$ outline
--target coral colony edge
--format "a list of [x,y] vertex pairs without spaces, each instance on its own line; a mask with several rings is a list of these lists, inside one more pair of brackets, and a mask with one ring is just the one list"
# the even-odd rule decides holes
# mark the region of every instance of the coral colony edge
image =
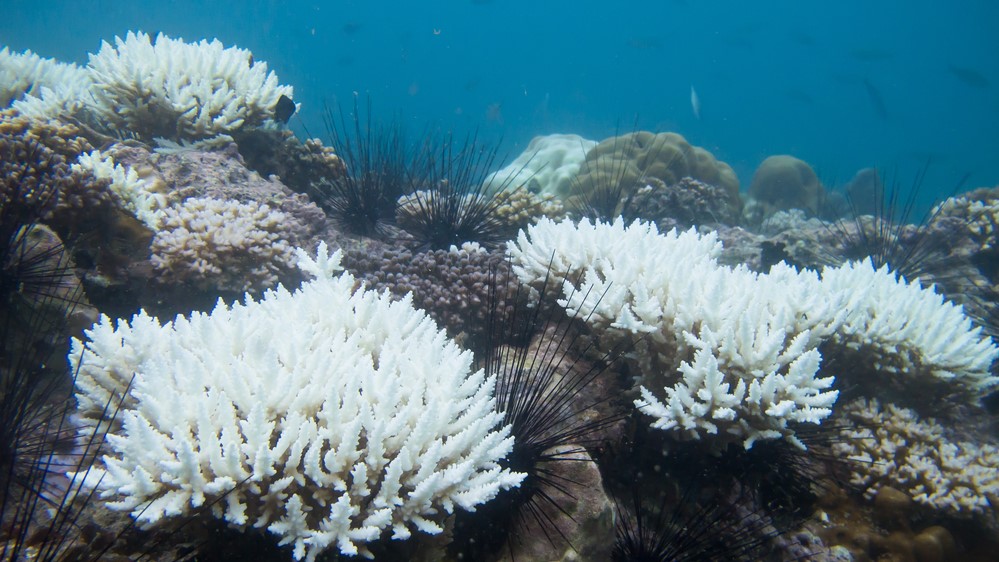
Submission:
[[762,163],[745,191],[732,168],[675,132],[634,131],[599,141],[560,133],[537,138],[504,168],[493,146],[449,133],[409,139],[400,125],[373,118],[370,102],[328,110],[327,139],[298,139],[285,125],[297,110],[293,90],[244,48],[131,32],[99,47],[82,66],[0,49],[0,436],[0,559],[5,560],[572,560],[988,560],[999,543],[999,446],[995,426],[999,188],[980,188],[941,201],[923,222],[911,224],[895,210],[899,194],[877,170],[864,171],[843,191],[825,187],[807,162],[776,154]]

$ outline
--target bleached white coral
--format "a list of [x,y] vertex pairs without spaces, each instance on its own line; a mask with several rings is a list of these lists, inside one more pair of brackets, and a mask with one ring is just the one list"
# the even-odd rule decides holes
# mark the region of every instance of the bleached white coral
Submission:
[[70,360],[79,371],[76,381],[80,420],[86,425],[101,424],[109,397],[123,398],[122,409],[107,438],[107,453],[89,477],[111,508],[128,511],[143,524],[186,513],[215,501],[211,511],[234,525],[266,528],[294,548],[294,558],[311,560],[334,545],[344,554],[369,554],[365,544],[390,533],[394,539],[407,539],[413,530],[439,534],[443,519],[457,507],[470,510],[508,488],[517,486],[523,477],[496,464],[510,452],[513,440],[494,406],[494,378],[470,370],[472,355],[457,348],[425,313],[413,308],[409,297],[395,303],[389,295],[362,290],[347,272],[338,276],[340,252],[330,255],[323,243],[315,260],[298,250],[301,269],[317,277],[292,293],[279,286],[259,300],[228,306],[220,302],[211,314],[198,313],[163,324],[143,313],[116,324],[105,316],[87,332],[88,343],[74,339]]
[[[85,92],[89,86],[89,80],[84,70],[73,64],[61,63],[53,59],[40,57],[29,50],[22,53],[13,53],[5,46],[0,52],[0,110],[18,101],[16,107],[23,113],[35,114],[30,110],[44,102],[60,106],[65,104],[65,98],[80,97],[80,92]],[[46,119],[57,117],[61,110],[46,109],[43,114]],[[23,105],[29,96],[32,100]],[[42,94],[47,89],[50,93]],[[54,102],[58,97],[59,103]]]
[[573,134],[552,134],[533,138],[523,153],[509,165],[487,177],[483,185],[489,190],[523,187],[536,194],[564,197],[570,194],[573,178],[579,171],[588,151],[599,143]]
[[[743,269],[719,266],[715,259],[721,248],[714,234],[700,235],[694,230],[659,234],[655,224],[638,222],[626,226],[621,218],[611,224],[565,221],[558,223],[545,219],[526,230],[509,248],[515,273],[527,284],[537,284],[552,267],[552,275],[565,278],[561,306],[590,323],[605,349],[638,339],[632,356],[643,387],[638,406],[657,419],[654,425],[693,439],[715,434],[718,442],[738,439],[748,448],[759,438],[786,437],[794,441],[789,422],[817,423],[830,414],[838,392],[830,390],[833,378],[817,376],[820,357],[815,347],[836,321],[835,302],[815,302],[808,295],[819,281],[815,275],[797,275],[793,270],[776,268],[773,279]],[[831,311],[824,317],[803,314],[798,307],[809,303]],[[648,388],[665,388],[665,403]],[[792,297],[807,297],[801,304]]]
[[882,405],[876,400],[858,400],[843,407],[843,414],[855,424],[854,428],[842,430],[843,438],[832,446],[838,456],[853,460],[851,482],[863,489],[869,498],[874,498],[880,486],[893,486],[908,493],[915,502],[961,517],[991,515],[996,506],[991,503],[999,496],[999,448],[993,445],[951,440],[942,426],[933,419],[920,419],[914,411],[889,404]]
[[689,438],[713,437],[718,442],[739,438],[747,448],[757,439],[784,437],[796,442],[789,423],[818,423],[830,414],[837,395],[833,377],[820,374],[820,344],[861,352],[886,376],[904,375],[912,380],[944,379],[964,397],[977,397],[997,380],[987,371],[999,350],[954,306],[929,289],[902,281],[886,270],[876,271],[866,263],[824,269],[822,276],[778,263],[768,274],[756,274],[743,267],[723,267],[715,260],[721,248],[714,234],[699,235],[696,231],[659,233],[654,224],[637,221],[627,226],[621,218],[610,224],[544,220],[522,232],[509,249],[515,272],[524,283],[535,286],[545,279],[551,263],[551,275],[565,278],[560,304],[589,323],[600,348],[606,351],[626,342],[636,342],[629,357],[643,387],[637,405],[656,418],[654,425]]
[[946,382],[951,392],[978,397],[989,388],[999,383],[999,379],[990,374],[990,367],[997,354],[997,347],[964,313],[962,307],[948,301],[931,289],[921,287],[919,281],[906,282],[885,267],[875,270],[869,261],[849,263],[823,271],[822,282],[827,291],[846,295],[848,315],[832,337],[838,345],[863,352],[881,373],[914,381],[925,379]]
[[116,37],[114,46],[104,42],[99,52],[90,56],[88,70],[95,85],[93,91],[99,113],[110,125],[134,132],[145,138],[163,137],[181,139],[196,139],[234,131],[244,126],[260,125],[272,116],[274,107],[282,95],[292,98],[292,87],[279,85],[275,74],[268,71],[266,63],[254,60],[250,51],[234,47],[226,48],[217,40],[188,43],[159,34],[153,42],[147,34],[129,32],[124,39]]
[[171,202],[171,194],[164,190],[157,190],[153,182],[143,179],[132,169],[115,162],[111,156],[98,150],[94,150],[88,153],[81,154],[72,168],[76,171],[86,171],[99,179],[110,181],[109,189],[117,195],[124,208],[130,212],[150,228],[154,230],[159,228],[160,214]]
[[292,220],[282,212],[259,203],[199,197],[187,199],[157,212],[158,229],[151,243],[151,260],[159,282],[174,284],[190,283],[201,289],[218,289],[234,291],[257,290],[275,285],[281,274],[286,273],[294,267]]

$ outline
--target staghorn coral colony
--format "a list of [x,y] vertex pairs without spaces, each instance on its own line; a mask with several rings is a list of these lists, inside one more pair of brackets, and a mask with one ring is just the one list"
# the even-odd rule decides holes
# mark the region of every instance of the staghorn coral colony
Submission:
[[999,450],[989,403],[997,386],[996,191],[983,189],[942,202],[926,224],[901,224],[890,214],[839,216],[833,194],[804,161],[785,154],[765,159],[745,194],[732,168],[676,133],[637,131],[599,141],[571,135],[539,136],[506,168],[480,143],[445,135],[406,145],[397,131],[355,117],[330,130],[331,140],[299,140],[283,126],[294,92],[245,49],[136,32],[103,44],[84,67],[0,49],[0,295],[3,318],[0,538],[4,560],[177,558],[326,560],[357,556],[385,560],[871,560],[984,559],[999,541]]

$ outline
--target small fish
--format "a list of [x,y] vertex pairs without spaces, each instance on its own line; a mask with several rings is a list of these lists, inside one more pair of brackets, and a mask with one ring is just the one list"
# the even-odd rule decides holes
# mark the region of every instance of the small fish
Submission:
[[296,104],[290,98],[285,95],[281,95],[274,107],[274,120],[283,124],[287,124],[290,119],[297,109]]
[[693,85],[692,85],[690,89],[690,98],[692,110],[694,115],[697,120],[700,120],[701,116],[701,104],[697,93]]
[[979,89],[986,89],[990,84],[989,80],[983,75],[977,71],[969,68],[959,67],[952,64],[947,68],[955,77],[968,86]]
[[499,125],[503,125],[504,123],[502,111],[502,103],[498,102],[488,105],[486,111],[486,117],[487,121],[498,123]]
[[864,78],[863,83],[869,98],[876,113],[880,119],[887,120],[888,116],[887,108],[882,95],[878,89],[873,85],[869,79]]
[[342,26],[342,32],[346,35],[352,35],[358,32],[364,25],[359,23],[353,22],[348,22]]

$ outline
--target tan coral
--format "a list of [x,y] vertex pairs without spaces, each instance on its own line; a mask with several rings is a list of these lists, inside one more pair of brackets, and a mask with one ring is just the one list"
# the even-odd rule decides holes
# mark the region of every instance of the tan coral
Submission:
[[332,148],[324,145],[321,140],[314,138],[301,141],[289,130],[261,128],[241,132],[235,136],[240,154],[249,168],[259,173],[263,177],[278,176],[283,184],[300,193],[312,192],[315,184],[323,180],[332,181],[342,177],[346,174],[346,167],[342,159],[337,156]]
[[85,152],[93,150],[92,144],[85,136],[84,130],[73,124],[53,120],[49,121],[33,120],[20,115],[11,109],[0,112],[0,134],[22,135],[34,140],[67,159],[73,159]]
[[77,228],[80,223],[97,218],[104,211],[113,207],[113,194],[107,189],[108,182],[95,177],[84,170],[75,170],[64,156],[54,151],[31,135],[31,134],[0,133],[0,202],[17,201],[34,209],[35,215],[61,233]]
[[682,136],[676,133],[653,133],[645,131],[639,131],[604,140],[590,150],[573,185],[572,193],[560,194],[569,206],[583,206],[601,190],[610,185],[620,185],[622,200],[647,184],[646,178],[656,178],[668,185],[675,184],[686,176],[722,188],[731,196],[733,201],[738,202],[739,181],[729,164],[719,161],[708,151],[700,147],[693,146]]
[[992,250],[997,248],[997,236],[999,236],[999,188],[986,189],[982,188],[957,197],[950,197],[933,210],[933,215],[935,220],[950,218],[956,219],[965,225],[965,233],[971,237],[979,246],[979,250]]
[[162,212],[160,227],[151,244],[152,262],[158,282],[168,284],[188,283],[203,290],[254,291],[274,286],[282,276],[293,270],[295,253],[288,241],[294,236],[285,214],[258,203],[206,198],[189,199]]
[[566,211],[561,201],[551,194],[539,195],[524,189],[517,189],[501,193],[496,196],[499,203],[494,210],[495,216],[500,220],[518,229],[534,224],[542,217],[548,217],[554,220],[560,220],[566,216]]
[[837,455],[852,460],[852,483],[863,488],[867,496],[873,498],[882,486],[891,486],[907,493],[915,502],[957,517],[993,517],[992,498],[999,496],[999,446],[951,439],[944,427],[931,418],[920,419],[914,411],[891,404],[881,404],[876,400],[859,400],[841,407],[841,411],[855,426],[842,431],[843,439],[833,446]]
[[775,155],[765,159],[756,170],[748,192],[749,197],[763,208],[757,211],[761,220],[779,210],[800,209],[813,214],[817,212],[824,198],[824,189],[813,169],[806,162],[789,155]]

